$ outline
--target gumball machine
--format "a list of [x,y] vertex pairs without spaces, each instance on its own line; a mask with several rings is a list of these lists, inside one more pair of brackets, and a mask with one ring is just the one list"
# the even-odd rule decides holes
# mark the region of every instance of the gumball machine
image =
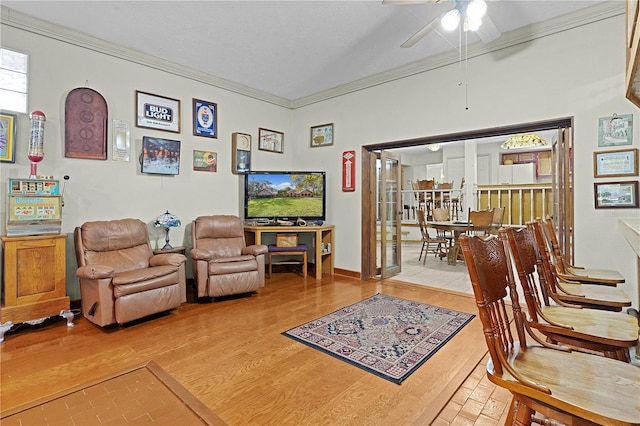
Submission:
[[43,148],[44,140],[44,124],[46,120],[45,114],[42,111],[36,110],[30,113],[30,135],[28,151],[28,157],[31,162],[30,179],[37,179],[37,163],[41,161],[44,157],[44,152]]

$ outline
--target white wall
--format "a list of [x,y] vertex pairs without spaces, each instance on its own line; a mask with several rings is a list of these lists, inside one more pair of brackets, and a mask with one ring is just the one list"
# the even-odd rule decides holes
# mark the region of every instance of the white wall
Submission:
[[[338,179],[340,175],[340,152],[363,145],[502,126],[570,116],[574,117],[574,149],[576,262],[580,264],[619,270],[627,279],[627,283],[620,286],[637,305],[637,278],[635,254],[618,229],[618,218],[638,218],[638,209],[594,210],[592,153],[597,150],[598,118],[617,114],[637,113],[638,109],[624,97],[624,50],[625,16],[619,16],[469,60],[469,110],[465,110],[464,92],[458,85],[457,65],[445,67],[294,110],[294,130],[300,137],[307,133],[310,125],[330,121],[335,122],[336,136],[334,146],[323,148],[321,161],[329,165],[329,172]],[[337,267],[358,270],[360,261],[360,193],[342,193],[336,184],[337,195],[329,203],[329,220],[336,224]],[[634,129],[633,147],[640,146],[637,124]],[[302,158],[313,164],[319,157],[302,154]]]
[[[335,267],[359,272],[360,256],[361,145],[571,116],[575,116],[575,206],[577,263],[617,269],[627,277],[627,284],[620,286],[637,302],[636,257],[618,229],[618,217],[638,217],[638,210],[594,210],[593,201],[592,153],[597,149],[598,117],[637,112],[637,108],[624,98],[624,16],[618,16],[469,60],[469,110],[465,110],[464,90],[459,87],[459,66],[453,65],[313,104],[293,111],[124,60],[2,25],[2,46],[30,53],[30,110],[39,109],[47,114],[44,161],[39,164],[39,172],[59,178],[66,174],[71,177],[66,187],[63,226],[65,234],[87,220],[135,217],[147,222],[168,208],[186,223],[201,214],[240,214],[240,178],[230,172],[230,133],[243,132],[253,134],[253,170],[326,170],[329,190],[327,222],[336,224]],[[181,174],[174,177],[142,175],[137,162],[120,163],[111,160],[101,161],[63,158],[63,105],[66,94],[72,89],[86,84],[106,97],[111,118],[131,121],[133,146],[137,157],[143,135],[182,140]],[[182,100],[182,131],[179,135],[134,127],[134,90],[141,90]],[[218,103],[219,139],[191,137],[191,101],[193,97]],[[1,164],[0,180],[3,201],[6,197],[6,184],[8,177],[27,177],[30,168],[26,158],[28,118],[20,115],[16,164]],[[284,155],[258,151],[256,141],[258,126],[285,132]],[[348,149],[357,151],[356,192],[341,192],[341,154]],[[190,160],[193,148],[218,152],[218,173],[193,172]],[[309,126],[330,122],[335,124],[335,145],[310,148]],[[72,243],[68,238],[67,285],[70,296],[78,298]],[[188,226],[170,231],[173,245],[188,243]],[[634,131],[634,147],[639,146],[638,124]],[[6,221],[5,202],[1,203],[0,217]]]

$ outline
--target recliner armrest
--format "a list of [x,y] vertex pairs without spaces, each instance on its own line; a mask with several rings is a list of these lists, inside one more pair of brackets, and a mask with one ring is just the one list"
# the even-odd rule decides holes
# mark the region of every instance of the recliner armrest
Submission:
[[114,268],[109,266],[101,265],[88,265],[77,268],[76,274],[79,278],[95,280],[96,279],[112,278],[114,275]]
[[211,260],[212,256],[211,252],[207,250],[197,248],[193,248],[190,252],[192,259],[197,260],[202,260],[207,261]]
[[162,254],[157,254],[151,257],[149,261],[150,266],[154,266],[169,265],[178,266],[186,262],[187,260],[186,256],[178,253],[166,253]]
[[265,245],[251,245],[244,248],[243,247],[242,253],[245,254],[250,254],[256,256],[263,254],[266,254],[268,251],[268,247]]

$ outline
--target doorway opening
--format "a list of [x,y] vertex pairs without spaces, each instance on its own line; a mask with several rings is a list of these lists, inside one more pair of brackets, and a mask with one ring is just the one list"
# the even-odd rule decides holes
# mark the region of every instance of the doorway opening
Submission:
[[[569,259],[573,260],[573,208],[572,137],[573,117],[566,117],[557,119],[441,135],[394,141],[362,146],[362,177],[361,246],[362,250],[361,263],[361,279],[365,280],[372,277],[386,277],[400,272],[402,268],[395,268],[395,264],[402,265],[402,251],[393,248],[401,245],[402,234],[398,222],[404,213],[400,195],[404,178],[402,174],[402,156],[400,155],[398,168],[393,168],[395,174],[390,180],[389,175],[383,176],[380,170],[390,168],[381,166],[383,159],[402,151],[398,148],[423,147],[438,144],[443,148],[448,143],[461,142],[464,147],[464,177],[466,182],[467,206],[475,208],[479,205],[477,197],[477,161],[487,161],[477,154],[477,144],[489,139],[502,138],[506,140],[509,136],[533,132],[553,131],[554,138],[549,143],[551,154],[550,163],[551,213],[556,225],[560,246]],[[393,265],[383,261],[383,254],[393,253]],[[395,238],[387,235],[382,238],[383,229],[395,233]]]

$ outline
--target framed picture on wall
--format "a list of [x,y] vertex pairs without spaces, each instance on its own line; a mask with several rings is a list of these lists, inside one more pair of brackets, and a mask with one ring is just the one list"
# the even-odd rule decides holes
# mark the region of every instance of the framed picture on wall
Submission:
[[611,117],[603,117],[599,119],[598,134],[598,147],[611,147],[628,145],[632,145],[633,125],[633,114],[618,115],[614,113]]
[[217,130],[218,126],[217,119],[217,104],[212,102],[202,101],[204,100],[193,99],[193,135],[213,138],[217,138]]
[[208,151],[193,150],[193,170],[198,171],[217,172],[217,153]]
[[615,177],[638,176],[638,148],[633,149],[609,151],[594,152],[594,177],[598,178],[603,177]]
[[334,131],[334,127],[333,123],[325,124],[311,127],[311,147],[327,146],[333,145]]
[[283,153],[284,133],[276,131],[263,128],[259,128],[259,137],[258,146],[259,150],[274,152],[279,153]]
[[170,98],[139,91],[136,91],[136,125],[137,127],[168,131],[169,132],[180,133],[180,100]]
[[149,137],[144,136],[143,139],[143,148],[141,156],[142,173],[173,175],[179,175],[180,155],[180,141]]
[[595,208],[597,209],[610,208],[639,208],[638,194],[639,188],[638,181],[627,181],[625,182],[616,182],[594,183],[594,190]]
[[0,162],[15,163],[15,148],[17,121],[17,115],[5,113],[0,113]]

